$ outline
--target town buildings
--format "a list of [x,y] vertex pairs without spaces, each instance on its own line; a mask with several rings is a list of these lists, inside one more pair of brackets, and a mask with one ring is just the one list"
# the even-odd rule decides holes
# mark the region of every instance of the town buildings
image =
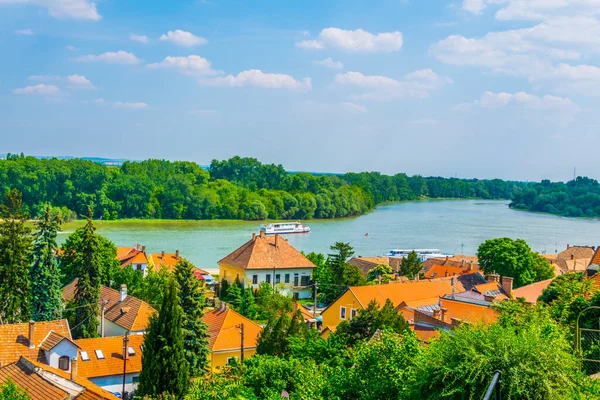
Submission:
[[145,247],[138,244],[135,248],[121,247],[117,247],[117,253],[116,257],[120,264],[121,268],[130,267],[134,269],[142,272],[144,277],[148,274],[148,259],[146,255]]
[[[174,253],[167,253],[163,250],[160,254],[151,254],[149,257],[149,262],[150,266],[153,270],[158,272],[161,268],[165,268],[169,272],[173,272],[177,263],[184,258],[180,256],[179,249]],[[215,283],[214,277],[208,272],[195,266],[196,270],[194,275],[199,279],[204,281],[206,285],[211,285]]]

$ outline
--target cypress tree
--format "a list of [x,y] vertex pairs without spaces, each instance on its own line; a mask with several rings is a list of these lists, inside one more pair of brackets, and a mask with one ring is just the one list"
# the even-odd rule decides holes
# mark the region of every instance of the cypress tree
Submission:
[[189,385],[189,365],[185,357],[184,341],[182,325],[183,321],[183,312],[179,303],[177,284],[172,277],[165,283],[163,299],[158,316],[152,315],[149,328],[145,336],[142,357],[142,371],[139,378],[139,385],[136,394],[142,398],[146,396],[152,398],[162,396],[172,396],[178,399],[184,397]]
[[31,293],[29,276],[32,240],[31,235],[31,229],[24,225],[29,215],[23,210],[22,195],[18,190],[14,189],[6,194],[4,201],[0,208],[0,266],[0,317],[3,323],[15,323],[29,320],[31,308]]
[[241,301],[241,305],[239,306],[239,310],[240,314],[241,314],[247,318],[252,319],[257,319],[258,315],[258,310],[255,301],[253,293],[251,288],[244,289],[244,292]]
[[62,305],[62,296],[60,274],[56,260],[56,256],[58,248],[57,241],[57,233],[62,222],[61,215],[51,212],[51,208],[48,204],[36,224],[37,231],[35,235],[33,255],[33,262],[31,270],[32,318],[37,321],[48,321],[56,319],[56,311],[61,309]]
[[178,285],[179,293],[179,303],[183,311],[183,328],[185,352],[186,359],[189,364],[190,376],[198,376],[204,373],[207,369],[209,353],[207,326],[201,319],[204,314],[205,301],[200,281],[194,275],[195,268],[189,261],[182,259],[175,265],[174,277]]
[[72,234],[81,236],[81,240],[72,255],[73,259],[73,267],[76,272],[77,280],[74,298],[72,305],[74,309],[74,316],[71,324],[73,337],[78,338],[88,338],[97,337],[98,333],[101,268],[98,252],[99,243],[91,217],[88,217],[85,225]]

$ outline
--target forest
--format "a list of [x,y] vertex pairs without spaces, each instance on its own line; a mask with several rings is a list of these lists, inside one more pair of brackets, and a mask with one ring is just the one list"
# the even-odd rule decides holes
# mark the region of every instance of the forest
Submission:
[[323,175],[300,172],[287,172],[281,165],[264,164],[253,158],[234,157],[223,161],[214,160],[208,168],[203,168],[196,163],[184,161],[147,160],[138,162],[126,161],[120,167],[106,166],[91,161],[79,160],[40,159],[29,156],[8,154],[5,160],[0,161],[0,194],[15,188],[21,192],[26,210],[32,217],[38,215],[46,203],[61,210],[63,218],[67,220],[88,216],[90,209],[96,219],[112,220],[128,218],[147,219],[183,219],[194,220],[217,219],[238,219],[242,220],[336,218],[364,214],[382,202],[444,198],[510,199],[515,191],[524,190],[524,184],[499,180],[467,180],[451,178],[412,176],[400,173],[393,176],[372,172]]
[[516,188],[513,192],[513,197],[510,207],[516,209],[548,213],[570,217],[600,217],[600,184],[596,180],[586,177],[579,177],[566,183],[560,182],[551,182],[548,180],[544,180],[539,183],[533,183]]

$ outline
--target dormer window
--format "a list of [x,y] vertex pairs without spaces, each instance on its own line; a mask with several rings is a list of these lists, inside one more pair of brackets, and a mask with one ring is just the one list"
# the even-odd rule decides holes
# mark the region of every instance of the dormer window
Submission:
[[67,371],[69,370],[69,361],[70,361],[68,356],[63,356],[59,358],[58,367],[58,368],[62,370]]
[[103,351],[98,349],[99,350],[95,350],[96,357],[100,360],[103,359],[105,359],[105,357],[103,353]]
[[128,355],[130,356],[134,356],[136,353],[133,347],[129,346],[128,349]]
[[90,359],[87,351],[82,351],[80,352],[81,356],[81,360],[84,361],[89,361]]

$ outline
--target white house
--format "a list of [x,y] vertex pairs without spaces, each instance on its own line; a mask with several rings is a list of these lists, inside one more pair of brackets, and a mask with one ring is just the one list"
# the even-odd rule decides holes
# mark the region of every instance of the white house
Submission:
[[148,274],[148,258],[146,254],[145,247],[138,244],[135,248],[121,247],[117,248],[117,253],[116,257],[120,264],[121,268],[130,267],[134,269],[142,272],[144,277]]

